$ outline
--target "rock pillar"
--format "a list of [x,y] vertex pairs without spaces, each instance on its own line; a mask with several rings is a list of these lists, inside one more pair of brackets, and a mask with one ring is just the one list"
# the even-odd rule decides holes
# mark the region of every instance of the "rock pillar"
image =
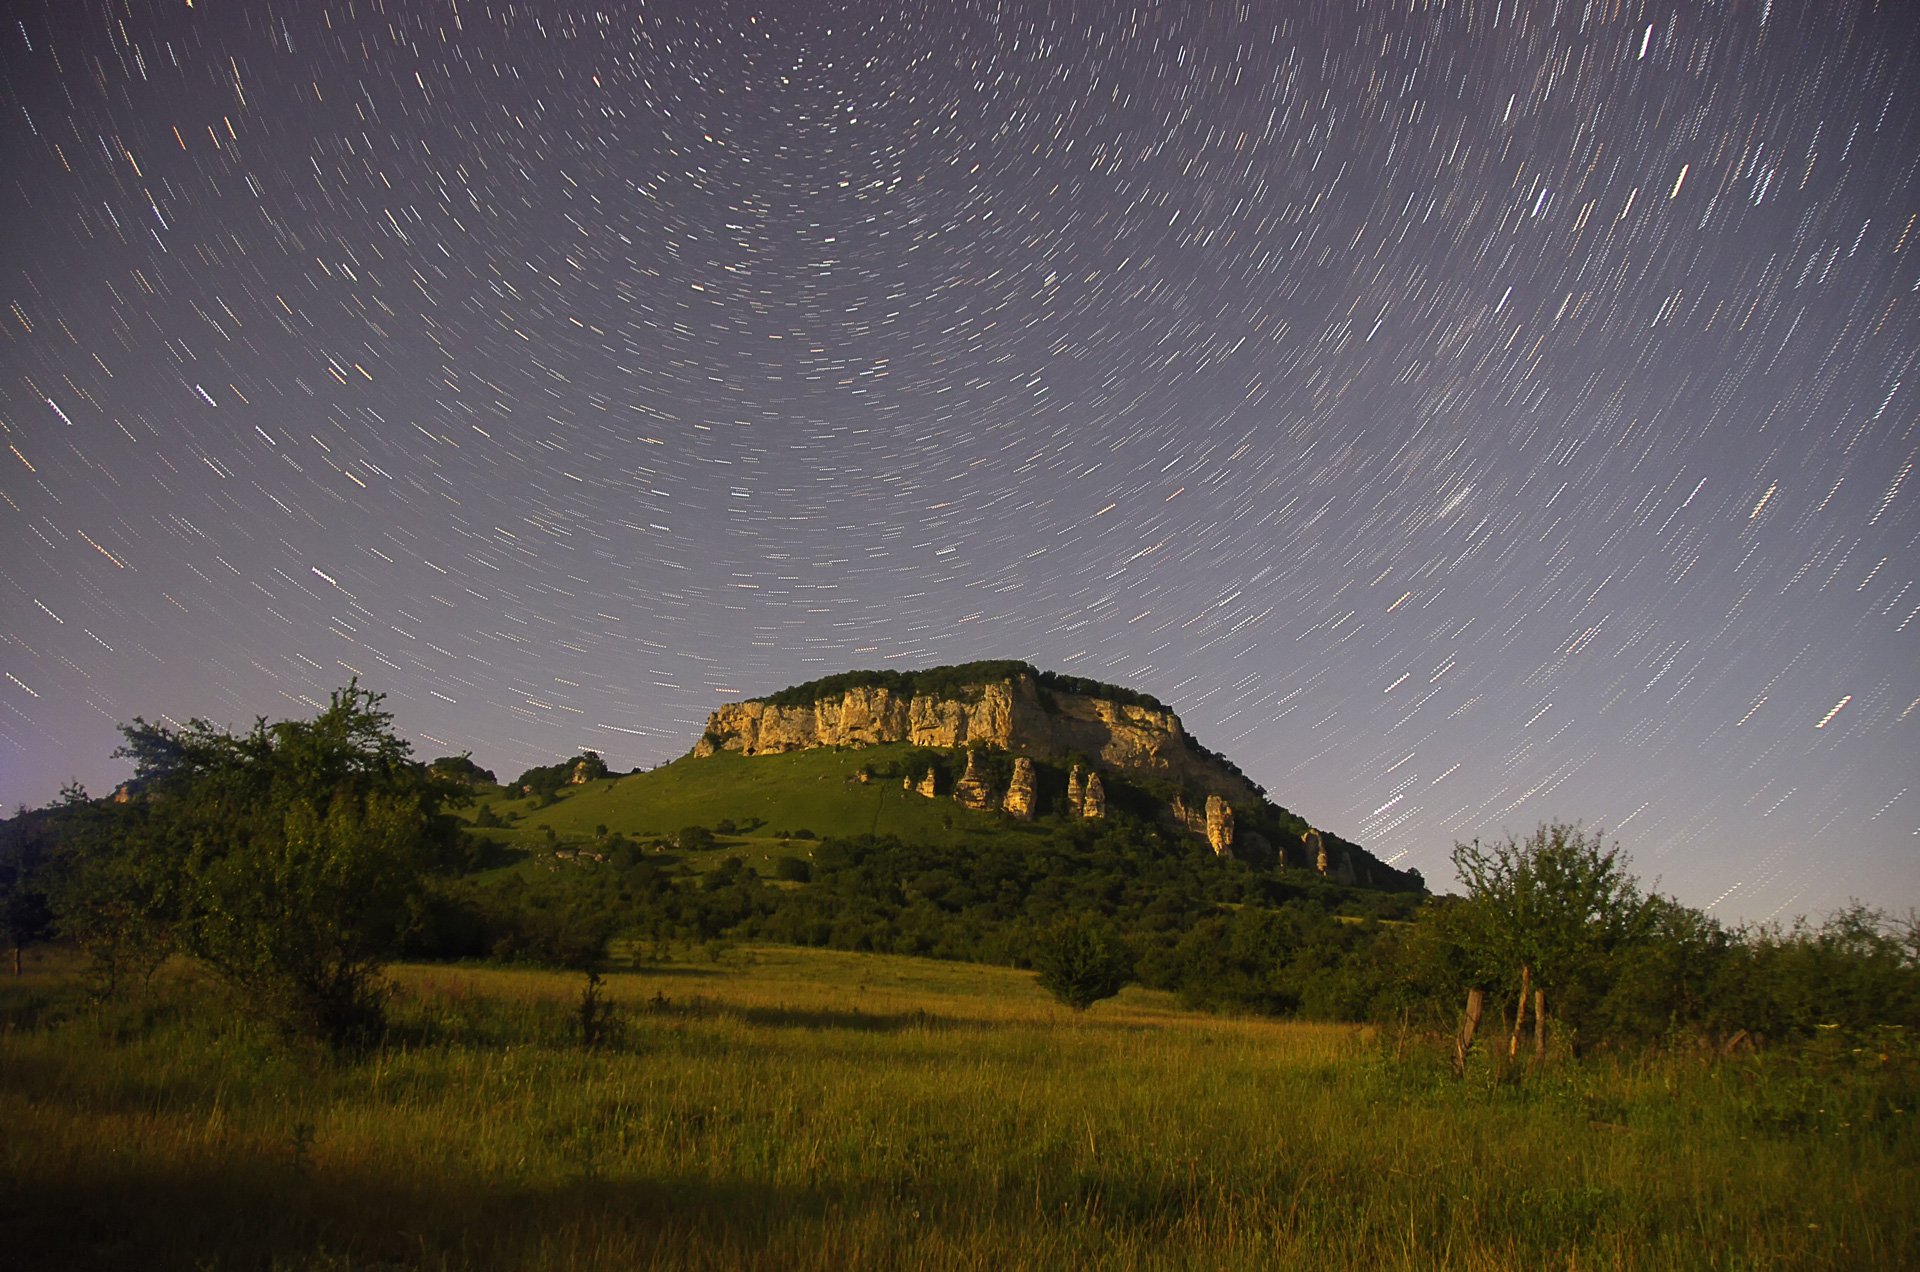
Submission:
[[1205,833],[1209,843],[1216,855],[1231,857],[1235,833],[1235,822],[1231,806],[1220,795],[1208,795],[1205,808]]
[[1081,814],[1088,819],[1105,819],[1105,802],[1103,785],[1097,772],[1090,772],[1087,776],[1082,794]]
[[1031,820],[1034,815],[1036,799],[1036,781],[1034,763],[1029,757],[1022,756],[1015,758],[1012,779],[1003,801],[1003,808],[1011,815],[1021,820]]
[[970,809],[983,810],[992,807],[994,800],[985,782],[977,773],[975,751],[968,750],[965,772],[956,784],[953,794],[955,801]]

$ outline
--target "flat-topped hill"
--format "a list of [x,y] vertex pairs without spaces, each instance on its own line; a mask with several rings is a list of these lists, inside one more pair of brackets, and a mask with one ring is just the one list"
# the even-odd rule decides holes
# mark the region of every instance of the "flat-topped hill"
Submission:
[[727,705],[713,712],[694,754],[701,757],[726,750],[752,757],[825,747],[861,747],[899,743],[949,750],[982,746],[1016,755],[1084,766],[1168,786],[1200,801],[1210,794],[1237,804],[1260,800],[1263,793],[1228,761],[1198,745],[1171,709],[1149,695],[1100,682],[1042,672],[1023,662],[996,660],[912,672],[856,671],[813,681],[765,697]]
[[1051,816],[1098,819],[1120,810],[1204,839],[1214,852],[1313,870],[1343,881],[1390,888],[1420,888],[1418,877],[1397,872],[1357,846],[1311,828],[1305,820],[1276,805],[1230,761],[1199,743],[1165,702],[1122,686],[1042,671],[1023,661],[974,662],[915,671],[849,671],[717,708],[684,765],[729,754],[752,759],[807,752],[880,750],[905,765],[895,785],[927,801],[950,799],[970,811],[1000,813],[1022,821]]

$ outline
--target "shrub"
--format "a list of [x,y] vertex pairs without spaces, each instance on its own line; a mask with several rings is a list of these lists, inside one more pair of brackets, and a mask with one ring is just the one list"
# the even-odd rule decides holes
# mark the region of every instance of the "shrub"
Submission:
[[1113,996],[1133,977],[1131,958],[1105,925],[1078,915],[1062,920],[1038,940],[1031,957],[1042,987],[1058,1000],[1077,1011],[1084,1011],[1096,1002]]

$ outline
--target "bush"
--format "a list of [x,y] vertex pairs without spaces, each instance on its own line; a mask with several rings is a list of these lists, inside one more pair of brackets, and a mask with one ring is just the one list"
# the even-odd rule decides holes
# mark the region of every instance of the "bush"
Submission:
[[1103,924],[1081,917],[1070,917],[1053,926],[1037,943],[1030,959],[1039,974],[1039,983],[1059,1001],[1079,1012],[1096,1002],[1114,996],[1133,976],[1132,962],[1124,948]]
[[100,809],[100,823],[78,848],[69,920],[125,913],[172,933],[182,948],[226,980],[246,1008],[292,1034],[342,1049],[374,1042],[382,1026],[385,991],[380,968],[421,913],[429,875],[448,866],[458,845],[457,826],[440,808],[451,794],[442,778],[406,758],[409,744],[394,736],[379,696],[350,684],[312,721],[259,722],[250,733],[236,737],[197,719],[177,730],[135,719],[118,754],[134,760],[142,797]]

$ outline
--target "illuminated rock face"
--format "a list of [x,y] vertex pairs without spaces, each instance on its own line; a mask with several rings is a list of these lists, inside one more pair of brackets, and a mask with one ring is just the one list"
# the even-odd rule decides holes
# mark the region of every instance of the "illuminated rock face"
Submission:
[[1019,820],[1032,820],[1036,810],[1036,775],[1033,760],[1025,755],[1015,758],[1012,778],[1002,803],[1003,810]]
[[1104,788],[1097,772],[1084,772],[1077,763],[1070,772],[1068,787],[1068,802],[1071,816],[1089,819],[1103,819],[1105,815],[1105,803]]
[[1210,846],[1216,855],[1231,857],[1235,834],[1235,822],[1231,806],[1218,795],[1209,795],[1206,800],[1204,833]]
[[1209,794],[1200,809],[1187,804],[1183,797],[1176,795],[1167,813],[1177,825],[1191,833],[1204,837],[1216,855],[1231,857],[1236,833],[1234,814],[1228,801],[1217,794]]
[[1081,811],[1083,817],[1087,819],[1104,819],[1106,811],[1104,788],[1098,772],[1090,772],[1087,776],[1083,792]]
[[963,806],[977,811],[992,808],[995,802],[992,792],[977,771],[975,751],[968,750],[965,772],[954,787],[953,798]]
[[760,699],[730,704],[713,712],[694,754],[702,757],[726,750],[751,757],[821,747],[858,747],[896,742],[950,750],[978,742],[1019,755],[1058,760],[1077,755],[1091,757],[1106,771],[1159,780],[1236,801],[1254,802],[1260,795],[1247,780],[1192,743],[1172,710],[1077,693],[1043,691],[1033,675],[1022,674],[937,696],[916,693],[907,698],[883,686],[854,687],[803,705],[776,705]]

